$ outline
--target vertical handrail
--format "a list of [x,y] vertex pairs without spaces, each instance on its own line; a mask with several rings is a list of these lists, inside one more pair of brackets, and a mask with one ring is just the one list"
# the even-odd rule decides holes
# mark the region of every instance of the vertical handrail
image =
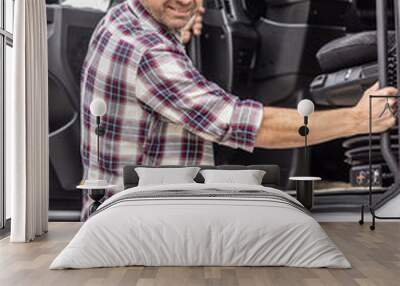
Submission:
[[[379,86],[381,87],[387,85],[387,9],[387,0],[376,0],[376,15],[377,37],[378,68],[378,72]],[[371,162],[372,158],[371,144],[372,122],[372,99],[370,96],[369,101],[369,152],[369,202],[370,210],[372,207],[372,166]]]
[[[395,23],[396,45],[396,71],[397,87],[400,91],[400,36],[400,4],[398,0],[394,0],[394,5]],[[398,110],[397,115],[398,133],[397,137],[398,141],[398,168],[400,169],[400,132],[400,101],[398,101],[397,104]],[[397,179],[397,185],[399,188],[400,184],[400,179],[398,178]],[[394,176],[396,177],[394,178],[399,177],[400,176]]]
[[379,77],[379,81],[380,87],[386,86],[388,82],[387,78],[387,18],[387,0],[376,0],[376,13],[377,35],[377,41],[378,61]]
[[[387,68],[388,64],[388,57],[387,59],[388,52],[387,41],[388,37],[387,20],[387,0],[376,0],[376,13],[377,35],[378,60],[379,82],[380,87],[388,86],[388,72]],[[395,180],[395,184],[398,185],[400,179],[396,176],[399,172],[398,165],[391,149],[390,134],[390,130],[385,132],[381,136],[381,141],[380,143],[382,151],[382,155],[386,162],[391,173],[395,175]],[[397,40],[397,32],[396,34],[396,42]],[[370,172],[370,180],[372,175]]]

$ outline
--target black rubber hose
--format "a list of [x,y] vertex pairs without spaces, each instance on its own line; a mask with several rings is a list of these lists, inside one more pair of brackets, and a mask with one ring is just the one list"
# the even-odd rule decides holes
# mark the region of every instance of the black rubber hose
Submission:
[[[398,163],[397,165],[396,159],[391,150],[390,133],[391,132],[386,132],[381,135],[381,147],[382,155],[386,162],[390,171],[393,173],[391,174],[399,174]],[[397,186],[399,182],[399,176],[395,175],[395,182]]]

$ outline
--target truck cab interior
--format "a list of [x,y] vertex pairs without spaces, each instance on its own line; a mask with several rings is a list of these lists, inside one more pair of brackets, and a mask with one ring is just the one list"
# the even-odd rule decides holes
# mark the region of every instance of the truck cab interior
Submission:
[[[378,80],[375,1],[371,0],[204,0],[206,11],[203,20],[203,33],[188,45],[188,51],[194,63],[206,78],[217,83],[226,90],[244,99],[249,98],[260,101],[265,105],[294,108],[301,99],[311,99],[316,105],[317,111],[355,105],[366,88]],[[82,168],[79,149],[80,139],[79,105],[80,101],[80,72],[92,31],[108,9],[122,1],[101,0],[95,1],[47,0],[48,52],[49,56],[50,196],[50,220],[78,220],[81,207],[81,193],[74,190],[82,178]],[[215,145],[216,164],[238,164],[243,165],[266,164],[278,164],[281,169],[281,188],[293,193],[294,187],[288,179],[306,169],[314,176],[323,177],[322,183],[317,186],[314,211],[358,210],[367,200],[369,171],[368,166],[368,136],[354,136],[317,145],[311,148],[311,159],[308,167],[303,159],[303,148],[273,150],[257,149],[252,154]],[[399,128],[397,124],[387,135],[373,135],[373,182],[375,197],[384,196],[399,179],[400,173],[394,161],[399,159]],[[389,85],[397,86],[395,70],[396,60],[395,52],[393,47],[389,53]],[[394,46],[394,34],[389,33],[388,47]]]

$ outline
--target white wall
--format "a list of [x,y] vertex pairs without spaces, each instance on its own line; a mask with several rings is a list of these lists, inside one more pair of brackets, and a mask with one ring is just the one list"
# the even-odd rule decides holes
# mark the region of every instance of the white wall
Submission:
[[400,195],[396,195],[398,196],[394,198],[387,203],[379,209],[376,213],[378,216],[391,217],[400,217]]
[[67,5],[79,8],[90,8],[106,11],[109,5],[110,1],[111,0],[66,0],[61,4],[66,5]]

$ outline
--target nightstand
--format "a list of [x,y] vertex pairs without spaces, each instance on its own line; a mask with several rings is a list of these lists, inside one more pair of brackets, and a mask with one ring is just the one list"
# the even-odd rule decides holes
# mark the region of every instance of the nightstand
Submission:
[[93,203],[90,205],[89,210],[89,216],[96,211],[99,206],[101,205],[101,201],[104,197],[107,189],[111,189],[115,187],[116,187],[116,185],[112,185],[107,183],[105,180],[86,180],[83,185],[81,185],[77,186],[77,189],[81,189],[88,190],[89,197],[93,200]]
[[314,195],[313,191],[314,187],[314,182],[322,179],[320,177],[300,176],[298,177],[290,177],[289,179],[296,182],[296,197],[299,202],[303,204],[305,208],[309,210],[313,207]]

